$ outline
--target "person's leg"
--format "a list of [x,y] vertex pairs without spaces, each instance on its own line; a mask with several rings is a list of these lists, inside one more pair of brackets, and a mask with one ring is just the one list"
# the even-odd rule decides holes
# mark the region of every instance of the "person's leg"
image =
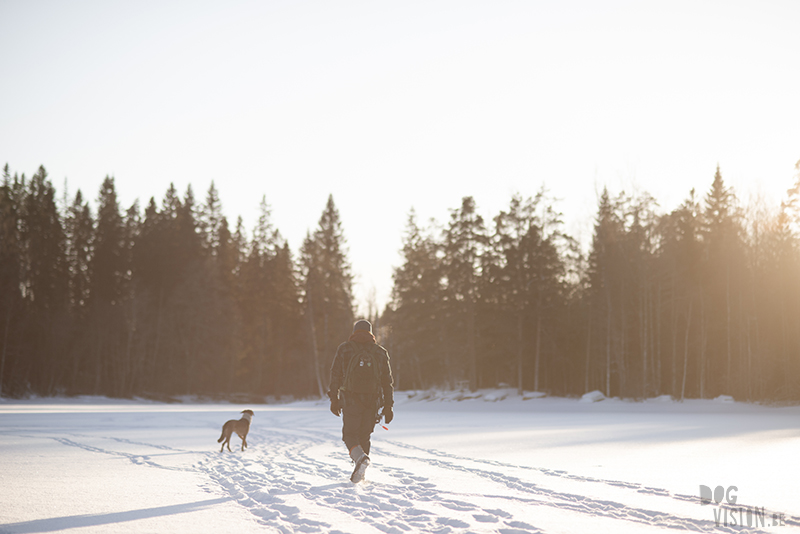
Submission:
[[370,439],[376,423],[376,414],[371,402],[364,407],[360,423],[359,443],[366,454],[370,453],[371,443]]
[[351,451],[361,443],[361,431],[363,407],[352,394],[345,398],[342,414],[343,421],[342,438],[348,450]]
[[[367,449],[363,447],[364,420],[369,417],[370,411],[361,398],[359,398],[350,404],[357,406],[351,413],[354,416],[348,421],[349,423],[346,443],[348,446],[350,456],[354,463],[354,469],[349,480],[354,483],[360,483],[364,478],[366,469],[370,464],[370,459],[368,455],[369,449],[369,440],[366,441]],[[352,442],[356,445],[351,446]]]
[[354,470],[351,476],[351,481],[357,483],[363,480],[365,471],[370,464],[370,459],[368,455],[370,445],[369,438],[375,423],[375,416],[373,407],[371,402],[366,402],[362,396],[352,394],[346,399],[343,411],[343,440],[348,449],[350,456],[354,463]]

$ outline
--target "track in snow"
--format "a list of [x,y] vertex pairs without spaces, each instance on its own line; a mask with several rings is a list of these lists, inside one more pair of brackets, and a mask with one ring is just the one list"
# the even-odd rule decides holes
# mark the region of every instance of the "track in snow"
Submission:
[[[243,453],[210,454],[196,466],[228,495],[250,510],[263,524],[281,532],[310,532],[351,533],[362,527],[371,527],[390,534],[413,532],[444,534],[452,532],[498,532],[502,534],[529,534],[549,531],[537,522],[537,517],[547,517],[564,527],[574,520],[586,525],[607,524],[613,529],[674,529],[698,532],[767,532],[747,527],[717,525],[708,510],[706,519],[697,518],[698,498],[636,484],[572,475],[568,472],[517,466],[497,462],[467,458],[390,441],[373,443],[373,466],[368,469],[366,483],[354,485],[349,482],[349,460],[337,435],[290,429],[271,428],[256,433],[251,441],[259,444]],[[653,506],[626,504],[626,496],[638,503],[648,499]],[[674,508],[691,510],[688,515],[667,511]],[[799,520],[789,517],[786,525],[800,526]],[[606,499],[591,495],[613,493],[616,498]],[[438,485],[437,480],[448,480],[459,479],[454,483]],[[570,490],[560,489],[565,480]]]
[[[154,412],[145,416],[116,414],[110,427],[93,425],[94,416],[70,415],[70,423],[54,429],[55,416],[40,415],[32,418],[42,424],[4,429],[3,435],[14,435],[33,442],[42,438],[91,454],[74,456],[91,468],[93,455],[122,459],[142,469],[139,480],[149,480],[148,470],[158,470],[158,481],[199,484],[219,502],[232,506],[238,516],[248,516],[267,531],[287,533],[304,532],[359,534],[363,532],[460,534],[473,533],[517,534],[571,532],[597,532],[632,533],[680,530],[705,533],[726,532],[800,532],[800,519],[785,515],[786,528],[771,528],[771,511],[767,510],[767,526],[760,529],[715,524],[713,512],[721,507],[700,507],[697,496],[672,493],[664,488],[536,466],[535,459],[520,465],[449,452],[476,450],[455,442],[451,448],[439,438],[437,448],[415,446],[402,439],[403,432],[385,433],[378,428],[366,482],[355,486],[348,481],[352,467],[334,420],[324,417],[324,410],[291,407],[260,411],[249,437],[250,447],[244,452],[218,452],[219,412],[194,411],[184,416]],[[411,422],[404,432],[421,444],[431,438],[429,422]],[[62,515],[45,521],[91,526],[96,515]],[[6,524],[10,531],[41,532],[41,519]],[[123,513],[126,521],[139,518],[161,508],[141,505]],[[500,425],[476,433],[479,439],[498,440],[508,428]],[[105,514],[107,524],[122,524],[115,514]],[[181,504],[169,514],[186,513],[190,509]],[[453,439],[468,439],[463,431],[453,433]],[[612,477],[626,478],[612,469]],[[445,429],[436,435],[449,435]]]

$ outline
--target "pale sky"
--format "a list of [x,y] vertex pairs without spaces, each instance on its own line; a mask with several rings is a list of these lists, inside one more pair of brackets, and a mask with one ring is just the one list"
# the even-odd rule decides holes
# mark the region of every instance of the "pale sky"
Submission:
[[240,214],[251,231],[262,195],[272,207],[273,220],[296,254],[306,233],[315,228],[330,193],[341,213],[360,303],[374,287],[381,308],[387,302],[408,211],[414,206],[421,223],[432,217],[444,224],[463,196],[472,195],[487,220],[506,208],[513,192],[532,197],[543,184],[558,198],[570,233],[585,240],[589,237],[599,189],[650,191],[666,212],[681,202],[693,187],[705,195],[717,166],[742,199],[761,191],[776,206],[792,182],[800,152],[800,7],[799,1],[465,1],[342,2],[320,1],[76,1],[0,0],[0,163],[29,176],[43,164],[61,196],[66,178],[71,197],[79,187],[87,198],[96,199],[103,177],[113,175],[122,206],[162,199],[170,181],[183,193],[190,182],[200,202],[214,180],[231,226]]

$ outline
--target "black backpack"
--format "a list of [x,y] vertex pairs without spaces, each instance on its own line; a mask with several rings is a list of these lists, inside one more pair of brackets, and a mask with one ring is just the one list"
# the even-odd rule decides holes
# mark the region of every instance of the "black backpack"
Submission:
[[379,395],[381,384],[381,376],[380,361],[377,354],[378,346],[374,344],[362,344],[354,342],[350,342],[352,348],[354,352],[346,366],[343,383],[341,389],[347,392]]

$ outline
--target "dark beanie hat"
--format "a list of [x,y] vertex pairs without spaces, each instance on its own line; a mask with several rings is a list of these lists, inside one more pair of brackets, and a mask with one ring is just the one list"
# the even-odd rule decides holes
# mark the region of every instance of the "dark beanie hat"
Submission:
[[370,322],[365,320],[359,320],[354,324],[353,331],[354,333],[359,330],[366,330],[366,331],[371,333],[372,331],[372,326]]

